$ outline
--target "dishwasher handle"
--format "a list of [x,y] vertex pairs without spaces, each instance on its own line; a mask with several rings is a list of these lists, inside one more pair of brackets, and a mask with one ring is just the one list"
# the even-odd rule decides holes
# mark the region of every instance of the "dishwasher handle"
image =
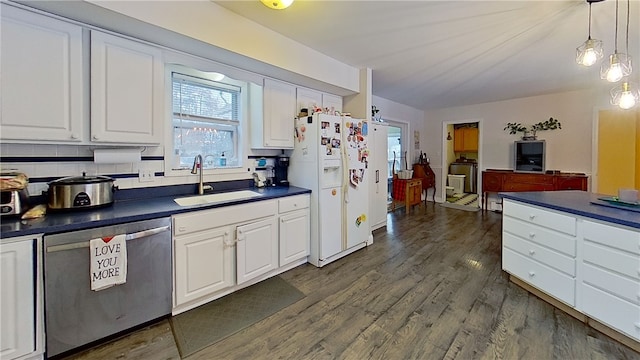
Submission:
[[[170,226],[165,226],[146,230],[129,234],[126,234],[125,239],[126,241],[138,239],[158,234],[170,230]],[[90,243],[89,241],[82,241],[68,244],[60,245],[53,245],[46,248],[47,253],[70,250],[81,248],[85,248],[89,247]]]

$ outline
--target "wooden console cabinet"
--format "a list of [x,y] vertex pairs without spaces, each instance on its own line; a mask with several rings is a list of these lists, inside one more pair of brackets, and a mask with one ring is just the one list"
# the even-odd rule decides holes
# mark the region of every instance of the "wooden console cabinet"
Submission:
[[436,189],[435,174],[431,168],[430,169],[429,163],[417,163],[413,165],[413,178],[421,179],[422,183],[422,189],[425,194],[425,202],[427,199],[428,193],[428,189],[433,188],[433,201],[435,204],[435,197]]
[[487,170],[482,172],[482,208],[486,211],[488,199],[487,193],[492,192],[508,192],[541,191],[576,190],[587,191],[587,184],[588,176],[583,174],[571,173],[541,174],[515,172],[512,170]]

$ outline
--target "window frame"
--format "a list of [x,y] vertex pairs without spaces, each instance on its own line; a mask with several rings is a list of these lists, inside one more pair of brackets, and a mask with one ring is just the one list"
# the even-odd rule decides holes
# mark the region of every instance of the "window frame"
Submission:
[[165,77],[166,91],[165,112],[166,116],[165,125],[165,143],[164,150],[165,156],[164,163],[165,177],[186,176],[191,176],[191,169],[172,169],[175,154],[173,113],[173,73],[181,74],[191,77],[209,80],[215,83],[228,85],[240,88],[239,98],[240,106],[238,113],[239,124],[237,138],[233,141],[237,142],[236,147],[238,154],[238,164],[233,166],[209,168],[203,169],[203,174],[218,175],[233,175],[246,174],[249,150],[246,145],[249,140],[248,136],[249,108],[249,87],[247,82],[229,78],[226,74],[223,80],[216,80],[215,76],[223,72],[218,72],[213,63],[211,68],[207,67],[208,71],[202,71],[185,65],[171,64],[165,64]]

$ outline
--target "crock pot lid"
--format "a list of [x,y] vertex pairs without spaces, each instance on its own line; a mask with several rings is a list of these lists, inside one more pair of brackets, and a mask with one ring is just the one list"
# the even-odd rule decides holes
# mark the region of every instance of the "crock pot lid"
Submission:
[[88,176],[84,175],[82,176],[66,177],[52,181],[51,184],[63,184],[61,185],[70,184],[86,184],[95,183],[112,182],[113,180],[112,178],[105,176]]

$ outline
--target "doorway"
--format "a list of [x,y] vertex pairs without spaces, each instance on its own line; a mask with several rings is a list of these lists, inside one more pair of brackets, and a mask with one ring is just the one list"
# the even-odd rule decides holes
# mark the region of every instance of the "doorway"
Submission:
[[404,168],[405,161],[409,161],[406,158],[406,144],[407,124],[392,121],[388,121],[387,157],[388,167],[387,177],[388,191],[388,201],[392,201],[393,181],[393,170],[397,171]]
[[442,173],[441,173],[440,190],[442,201],[474,207],[479,207],[478,197],[481,192],[481,175],[480,177],[482,158],[481,146],[482,130],[482,119],[477,119],[443,121]]

